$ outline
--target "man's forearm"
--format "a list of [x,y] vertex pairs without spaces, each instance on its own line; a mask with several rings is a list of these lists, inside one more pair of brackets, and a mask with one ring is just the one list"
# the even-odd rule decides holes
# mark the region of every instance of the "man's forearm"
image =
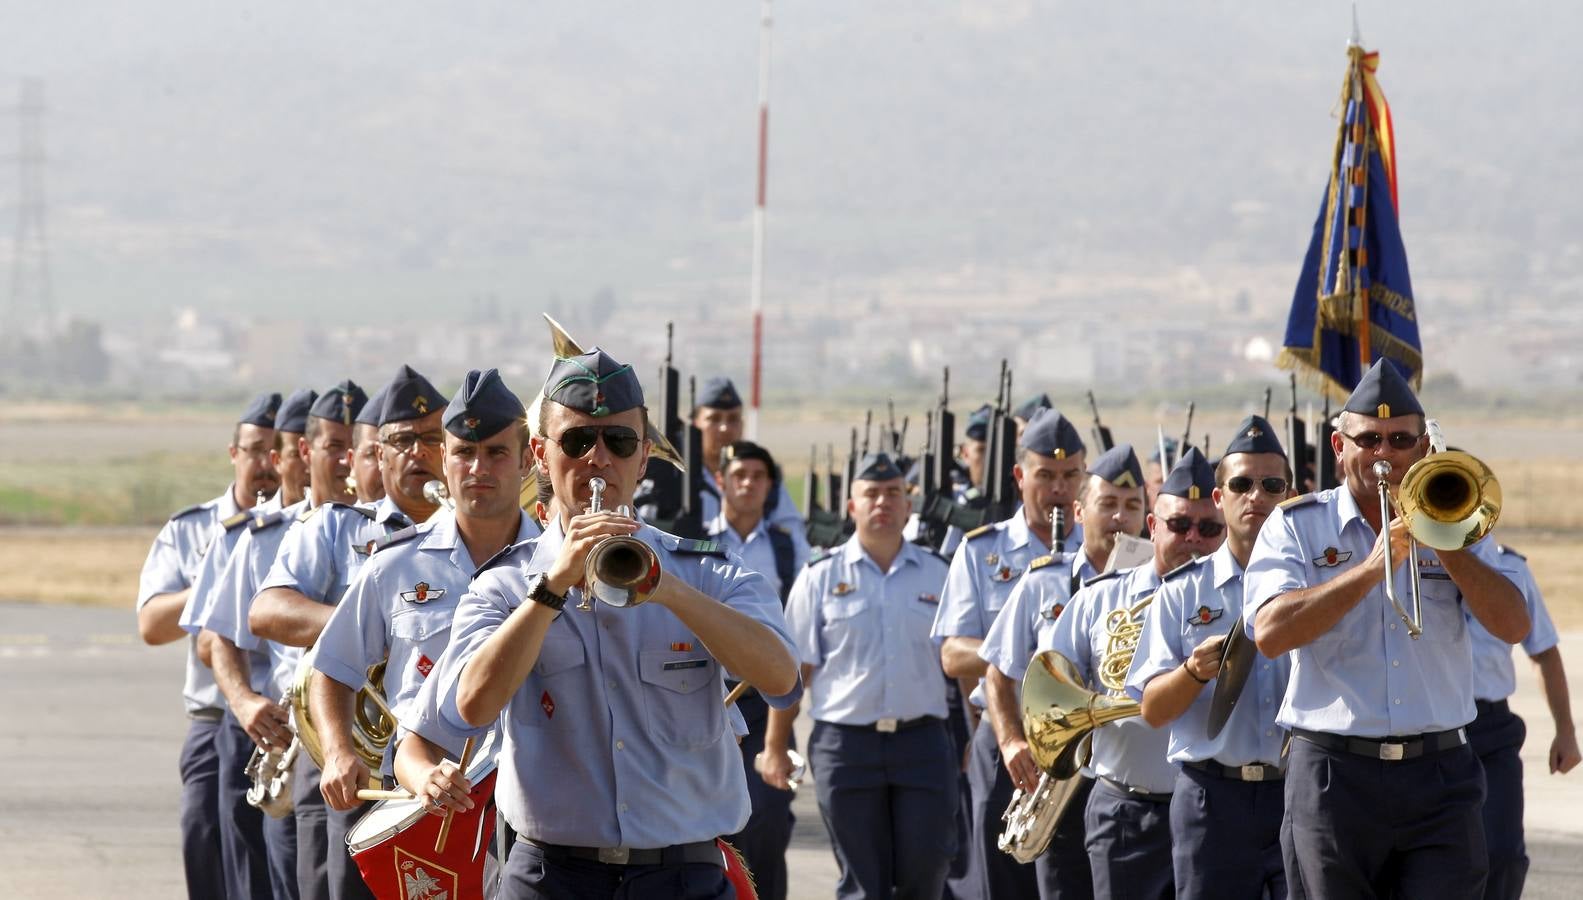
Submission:
[[228,638],[215,634],[211,655],[215,681],[231,708],[235,709],[241,701],[255,695],[250,684],[250,663],[246,655]]
[[1162,728],[1173,722],[1190,708],[1204,687],[1187,669],[1185,663],[1154,677],[1145,685],[1141,707],[1141,716],[1146,723],[1155,728]]
[[962,636],[952,636],[944,639],[941,648],[942,667],[946,675],[959,679],[978,679],[983,678],[988,668],[988,663],[977,654],[983,642],[981,638]]
[[353,712],[354,690],[318,671],[311,680],[309,692],[310,708],[322,746],[327,757],[333,753],[353,753],[351,730]]
[[1017,683],[993,666],[988,666],[985,682],[988,715],[998,743],[1004,745],[1009,742],[1026,740],[1019,708]]
[[1531,658],[1538,668],[1540,676],[1540,686],[1558,734],[1575,731],[1570,705],[1569,691],[1563,661],[1558,647],[1552,647]]
[[260,591],[252,603],[249,616],[249,627],[252,633],[262,638],[286,645],[306,648],[313,645],[333,612],[334,607],[317,601],[294,589],[283,587],[275,587]]
[[510,614],[502,625],[493,632],[473,656],[463,663],[457,687],[457,709],[464,722],[473,727],[482,727],[494,721],[535,665],[548,629],[558,613],[549,607],[533,601],[526,601]]
[[1464,597],[1470,611],[1491,634],[1509,643],[1517,644],[1526,637],[1531,626],[1526,605],[1520,592],[1513,583],[1497,570],[1487,565],[1471,551],[1439,552],[1438,557]]
[[1291,650],[1308,644],[1332,628],[1383,579],[1383,566],[1360,564],[1343,574],[1322,584],[1285,593],[1272,598],[1259,608],[1255,621],[1256,643],[1261,654],[1273,659]]
[[398,745],[394,761],[394,774],[399,784],[415,795],[422,794],[430,772],[446,758],[444,752],[439,746],[417,734],[410,732],[403,737]]
[[174,592],[154,595],[149,601],[137,609],[137,618],[140,638],[148,645],[163,645],[186,637],[187,633],[180,627],[179,620],[190,593],[190,588]]
[[797,683],[797,662],[773,630],[743,613],[719,602],[676,579],[666,579],[672,583],[663,596],[663,604],[695,633],[716,659],[729,670],[767,696],[785,695],[793,691]]

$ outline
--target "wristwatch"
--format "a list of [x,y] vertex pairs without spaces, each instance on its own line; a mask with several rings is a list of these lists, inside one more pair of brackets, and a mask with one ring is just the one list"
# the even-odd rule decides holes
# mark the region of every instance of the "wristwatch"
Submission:
[[541,573],[532,577],[529,583],[525,599],[541,604],[557,611],[561,611],[567,598],[563,595],[556,594],[550,589],[547,576]]

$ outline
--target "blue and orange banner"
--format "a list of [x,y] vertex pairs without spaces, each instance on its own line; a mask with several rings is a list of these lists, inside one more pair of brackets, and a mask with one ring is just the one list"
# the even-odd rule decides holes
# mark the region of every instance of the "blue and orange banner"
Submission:
[[1417,314],[1404,246],[1400,235],[1394,133],[1389,106],[1376,78],[1380,56],[1355,45],[1349,48],[1349,65],[1341,96],[1342,120],[1332,158],[1328,183],[1294,295],[1278,365],[1295,370],[1315,387],[1343,400],[1371,365],[1380,358],[1389,358],[1416,389],[1421,384],[1422,360]]

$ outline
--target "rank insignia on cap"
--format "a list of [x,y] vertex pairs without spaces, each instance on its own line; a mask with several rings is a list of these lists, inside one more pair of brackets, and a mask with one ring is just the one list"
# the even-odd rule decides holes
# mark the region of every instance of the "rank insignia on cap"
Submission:
[[463,418],[463,423],[466,428],[470,430],[476,430],[480,424],[480,419],[476,416],[467,416]]
[[1043,616],[1047,619],[1052,621],[1058,618],[1064,610],[1065,604],[1057,604],[1043,612]]
[[988,553],[984,558],[984,564],[990,567],[994,567],[998,565],[1000,559],[997,553]]
[[992,580],[1001,583],[1008,582],[1014,578],[1014,571],[1008,566],[1002,565],[992,576]]
[[837,596],[843,596],[853,592],[855,588],[845,581],[839,581],[832,589],[832,593]]
[[1391,418],[1390,405],[1382,403],[1378,405],[1376,410],[1378,418]]
[[918,595],[918,600],[925,603],[933,605],[938,605],[939,601],[937,594],[925,593]]
[[415,665],[415,669],[426,679],[432,670],[434,663],[426,654],[421,654]]
[[1122,488],[1134,488],[1138,486],[1137,482],[1131,472],[1123,472],[1116,480],[1112,482],[1115,486]]
[[540,705],[547,718],[552,719],[556,708],[555,703],[550,693],[546,690],[541,694]]
[[413,399],[411,404],[416,411],[422,415],[427,415],[429,403],[427,398],[422,395],[418,395]]
[[1201,499],[1202,489],[1197,485],[1193,485],[1188,488],[1187,495],[1187,499],[1192,500],[1196,500]]
[[1251,438],[1257,438],[1263,436],[1264,431],[1256,425],[1251,427],[1244,432],[1245,436]]
[[373,553],[377,546],[377,539],[369,539],[366,543],[359,545],[354,545],[352,548],[355,553],[360,556],[369,556]]
[[1332,546],[1326,548],[1321,556],[1314,559],[1315,565],[1322,567],[1333,567],[1349,560],[1352,555],[1352,551],[1339,551],[1337,547]]
[[1196,624],[1203,625],[1209,624],[1222,616],[1224,611],[1223,609],[1212,609],[1206,606],[1200,606],[1196,611],[1194,617]]
[[425,582],[420,581],[414,587],[413,591],[401,592],[400,596],[403,600],[411,603],[422,604],[441,597],[445,594],[445,590],[433,588]]

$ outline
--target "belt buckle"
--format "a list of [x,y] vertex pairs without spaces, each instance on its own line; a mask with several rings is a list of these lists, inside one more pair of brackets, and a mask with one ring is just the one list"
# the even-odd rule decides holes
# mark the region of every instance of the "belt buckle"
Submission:
[[1250,764],[1240,766],[1242,780],[1250,782],[1260,782],[1265,780],[1265,767],[1261,764]]
[[1404,759],[1407,744],[1403,743],[1381,742],[1379,746],[1379,759],[1387,761],[1400,761]]
[[881,718],[875,724],[875,731],[882,733],[893,733],[897,731],[898,725],[898,719],[894,718]]
[[600,863],[611,865],[627,865],[630,857],[630,848],[623,847],[607,848],[602,847],[597,849],[597,858]]

